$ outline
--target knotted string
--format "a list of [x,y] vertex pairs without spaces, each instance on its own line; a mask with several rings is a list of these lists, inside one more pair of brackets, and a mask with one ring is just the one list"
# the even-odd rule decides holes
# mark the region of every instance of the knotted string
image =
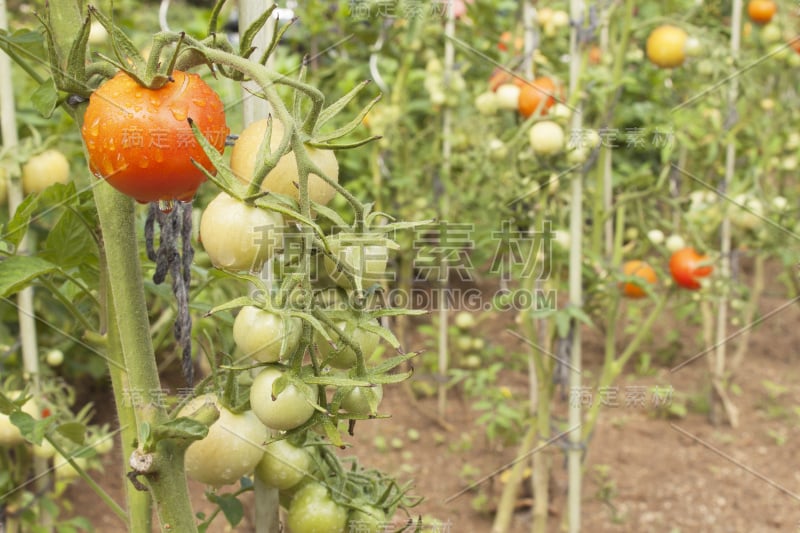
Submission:
[[[144,231],[147,257],[157,265],[152,279],[155,284],[162,284],[169,272],[172,282],[172,289],[176,299],[177,317],[174,326],[175,339],[182,351],[182,370],[185,381],[191,387],[193,383],[194,373],[191,337],[192,321],[189,311],[188,297],[191,278],[191,269],[194,253],[191,243],[192,225],[192,203],[175,202],[173,209],[168,212],[162,211],[156,203],[150,203]],[[159,223],[160,235],[158,250],[154,245],[154,230],[155,222]],[[178,244],[179,238],[181,242],[180,250]]]

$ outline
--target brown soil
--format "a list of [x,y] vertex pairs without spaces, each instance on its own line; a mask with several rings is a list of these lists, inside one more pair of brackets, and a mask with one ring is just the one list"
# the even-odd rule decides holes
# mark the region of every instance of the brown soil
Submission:
[[[623,396],[630,387],[660,385],[673,386],[673,404],[699,397],[709,367],[704,356],[673,374],[664,366],[643,377],[628,369],[618,382],[619,406],[604,408],[588,450],[582,495],[583,532],[727,532],[800,531],[800,461],[794,448],[800,437],[800,357],[794,348],[800,338],[793,329],[800,320],[800,307],[794,305],[777,313],[753,330],[749,350],[735,381],[742,393],[732,396],[740,414],[740,428],[710,425],[706,416],[692,411],[682,418],[659,418],[651,407],[625,407]],[[515,447],[489,442],[484,428],[475,424],[477,414],[457,387],[450,391],[445,419],[449,430],[436,421],[436,397],[415,400],[406,386],[387,386],[382,408],[392,419],[358,423],[352,449],[366,466],[379,468],[404,480],[416,479],[416,493],[426,498],[412,513],[451,523],[450,532],[489,532],[492,524],[492,514],[473,509],[475,497],[485,495],[488,507],[495,505],[503,484],[499,476],[492,477],[453,500],[449,499],[467,487],[465,464],[477,480],[507,466],[515,458]],[[89,517],[100,532],[119,532],[123,528],[86,486],[78,483],[67,492],[77,512]],[[551,445],[552,479],[551,532],[559,531],[564,515],[567,482],[563,452]],[[525,353],[524,343],[502,331],[514,325],[511,316],[497,315],[480,321],[478,331],[490,344],[502,346],[505,353]],[[118,501],[122,501],[122,485],[117,455],[106,457],[106,468],[99,481]],[[585,330],[584,367],[598,370],[603,340],[596,331]],[[658,329],[676,327],[682,334],[682,354],[697,353],[696,328],[677,325],[669,320]],[[786,303],[781,285],[771,282],[760,306],[763,314]],[[525,375],[507,370],[501,380],[520,398],[525,394]],[[531,509],[523,504],[514,517],[511,532],[529,532],[531,527]],[[208,513],[214,507],[203,499],[203,487],[191,484],[197,509]],[[234,531],[252,531],[252,496],[244,497],[248,515]],[[763,382],[768,381],[787,387],[787,392],[771,402]],[[209,531],[230,531],[221,515]],[[378,435],[391,445],[380,450],[374,443]],[[530,492],[526,484],[522,503],[530,503]],[[567,402],[558,402],[556,412],[563,415]],[[419,370],[413,380],[431,379]],[[391,439],[401,439],[402,447],[394,449]],[[409,429],[417,430],[419,439],[409,438]],[[690,358],[680,354],[673,365]],[[104,397],[98,397],[95,404],[103,405]]]

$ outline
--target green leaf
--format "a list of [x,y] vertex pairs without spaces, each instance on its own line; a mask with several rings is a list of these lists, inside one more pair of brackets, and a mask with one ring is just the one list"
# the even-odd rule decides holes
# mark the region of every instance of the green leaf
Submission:
[[30,442],[40,446],[48,427],[55,421],[51,418],[47,418],[43,420],[36,420],[28,414],[22,411],[17,411],[8,416],[11,423],[18,427],[23,437]]
[[73,210],[65,210],[49,233],[43,245],[42,257],[58,263],[62,268],[67,269],[86,263],[88,258],[93,258],[97,256],[95,242],[81,218]]
[[244,515],[244,510],[240,501],[231,493],[220,494],[208,493],[208,499],[219,506],[231,526],[236,526],[242,519]]
[[[368,79],[360,83],[353,89],[345,95],[322,111],[319,116],[316,127],[320,128],[341,111],[371,82]],[[367,108],[367,112],[374,105],[379,97],[370,102]]]
[[80,30],[76,36],[67,58],[67,67],[69,87],[65,88],[71,92],[78,92],[85,96],[90,93],[90,89],[83,82],[86,78],[87,48],[91,27],[91,17],[87,15],[85,18]]
[[321,204],[311,201],[311,210],[326,218],[332,222],[335,227],[347,227],[348,225],[340,215],[336,211]]
[[594,327],[594,325],[591,319],[580,307],[571,306],[566,309],[569,315],[579,321],[587,325]]
[[554,314],[554,319],[558,336],[561,338],[566,338],[569,332],[570,322],[570,317],[567,313],[563,312],[559,312]]
[[58,93],[54,78],[50,78],[35,90],[31,96],[31,101],[35,109],[45,118],[50,118],[57,105],[58,99]]
[[146,69],[146,62],[136,46],[124,32],[112,22],[113,21],[100,12],[94,6],[89,6],[89,11],[94,17],[109,33],[115,54],[121,65],[127,65],[126,71],[135,77],[139,77],[143,75]]
[[170,439],[197,440],[205,438],[208,433],[208,426],[199,421],[186,417],[179,417],[166,423],[153,427],[153,434],[156,440]]
[[68,422],[60,425],[56,427],[56,431],[57,431],[67,438],[79,445],[83,445],[85,443],[86,431],[86,425],[76,422]]
[[358,387],[356,386],[366,387],[370,385],[370,382],[362,379],[353,379],[341,376],[331,375],[326,375],[322,376],[309,376],[304,378],[303,381],[308,384],[322,385],[340,387]]
[[417,351],[409,354],[401,355],[390,358],[382,362],[376,366],[370,369],[371,379],[380,374],[385,374],[401,364],[417,356]]
[[376,334],[388,342],[392,347],[396,349],[400,348],[399,340],[396,337],[391,331],[376,324],[369,322],[361,322],[358,326],[362,329]]
[[409,378],[414,374],[410,370],[409,372],[405,372],[393,374],[370,375],[370,381],[376,384],[390,384],[399,383]]
[[138,428],[138,437],[140,445],[145,445],[146,447],[150,445],[151,435],[151,425],[147,422],[142,422]]
[[343,447],[344,445],[340,434],[333,422],[328,418],[324,418],[322,422],[323,428],[328,439],[332,445],[339,447]]
[[380,94],[368,103],[366,107],[361,110],[353,119],[344,126],[326,134],[318,136],[312,140],[316,143],[326,143],[343,137],[353,132],[357,128],[361,126],[364,118],[376,103],[380,100],[382,95]]
[[254,21],[251,23],[242,35],[240,39],[240,55],[246,59],[254,50],[252,43],[257,34],[264,26],[269,18],[277,7],[277,4],[272,4]]
[[58,270],[58,266],[38,257],[32,256],[13,256],[0,261],[0,296],[5,297],[15,293],[29,285],[36,278],[54,271]]
[[38,197],[35,195],[29,195],[19,205],[10,221],[8,222],[5,235],[3,236],[5,240],[11,243],[16,247],[20,244],[30,223],[30,219],[38,204]]
[[12,35],[5,31],[0,31],[0,49],[19,53],[21,52],[29,58],[35,58],[41,60],[46,54],[45,42],[43,34],[38,31],[34,31],[26,29],[16,30]]
[[242,296],[220,305],[213,308],[206,313],[206,315],[211,315],[223,311],[227,310],[234,309],[246,306],[258,306],[259,302],[248,296]]

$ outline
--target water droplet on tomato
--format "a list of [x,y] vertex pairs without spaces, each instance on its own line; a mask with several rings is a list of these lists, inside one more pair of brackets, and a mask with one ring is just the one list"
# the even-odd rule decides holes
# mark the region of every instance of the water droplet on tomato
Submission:
[[184,106],[180,107],[171,107],[170,110],[176,120],[181,122],[186,120],[188,115],[188,110]]
[[99,135],[100,117],[96,117],[89,126],[88,131],[89,135],[92,137],[96,137]]
[[143,92],[139,90],[137,90],[136,92],[135,90],[134,96],[137,98],[141,98],[143,94]]
[[163,152],[161,150],[157,150],[153,152],[153,153],[154,158],[157,163],[163,162],[164,158]]
[[173,210],[174,206],[174,200],[158,200],[158,209],[163,213],[169,213]]
[[205,107],[206,105],[206,101],[198,98],[194,98],[196,99],[192,99],[192,103],[197,106],[200,107]]
[[158,98],[154,96],[151,96],[150,99],[150,103],[155,107],[156,107],[160,106],[161,102],[162,101]]
[[147,168],[149,165],[149,159],[146,157],[142,157],[138,162],[138,166],[141,168]]

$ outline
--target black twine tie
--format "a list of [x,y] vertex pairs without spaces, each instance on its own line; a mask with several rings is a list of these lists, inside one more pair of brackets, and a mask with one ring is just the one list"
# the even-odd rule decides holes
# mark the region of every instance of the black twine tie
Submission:
[[[153,278],[154,284],[161,284],[169,273],[172,280],[172,289],[176,299],[177,317],[174,326],[174,336],[182,351],[182,372],[189,387],[193,385],[194,370],[192,362],[192,349],[191,336],[192,320],[189,312],[188,297],[191,278],[191,266],[194,254],[191,244],[192,222],[192,203],[175,202],[172,211],[163,212],[156,203],[150,203],[144,231],[147,255],[150,260],[157,264]],[[154,248],[154,224],[157,220],[160,231],[160,239],[158,249]],[[178,247],[179,237],[182,245],[180,251]]]

